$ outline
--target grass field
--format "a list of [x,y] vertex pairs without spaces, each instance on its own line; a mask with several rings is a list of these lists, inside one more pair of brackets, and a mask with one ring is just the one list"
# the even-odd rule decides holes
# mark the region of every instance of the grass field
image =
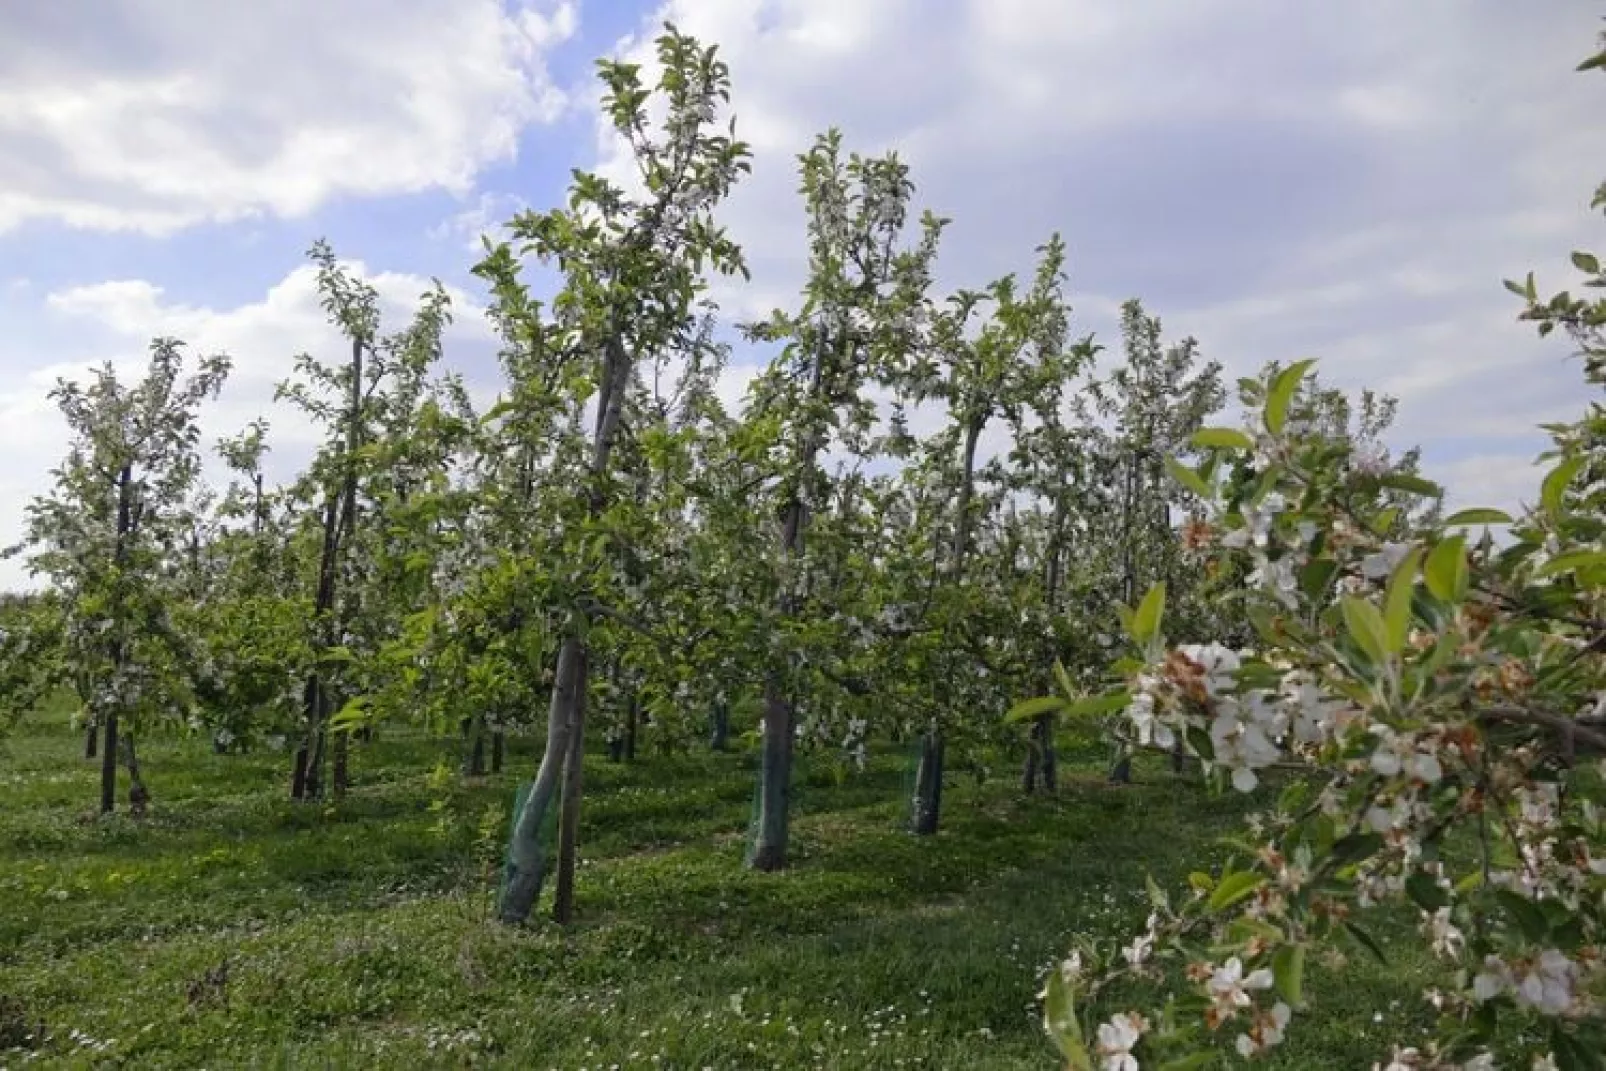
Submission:
[[[1022,798],[1009,765],[984,784],[956,779],[946,796],[943,832],[923,842],[901,832],[907,754],[882,751],[866,773],[839,783],[826,764],[801,763],[794,869],[764,876],[740,866],[753,788],[751,755],[649,756],[631,766],[588,760],[578,924],[511,929],[489,920],[494,870],[516,781],[534,768],[533,742],[514,742],[506,773],[471,783],[429,772],[444,748],[422,735],[391,729],[356,753],[354,791],[341,804],[291,805],[283,753],[216,756],[199,741],[149,740],[143,755],[156,804],[146,820],[93,818],[97,772],[60,715],[26,722],[0,755],[0,1066],[695,1068],[1054,1068],[1034,1004],[1039,968],[1059,958],[1075,932],[1127,932],[1147,915],[1143,873],[1173,885],[1238,821],[1243,805],[1144,763],[1130,788],[1102,784],[1102,747],[1070,748],[1058,799]],[[1271,1067],[1366,1068],[1424,1016],[1415,964],[1352,960],[1338,980],[1316,969],[1307,987],[1316,1002]],[[45,1040],[22,1042],[42,1022]]]

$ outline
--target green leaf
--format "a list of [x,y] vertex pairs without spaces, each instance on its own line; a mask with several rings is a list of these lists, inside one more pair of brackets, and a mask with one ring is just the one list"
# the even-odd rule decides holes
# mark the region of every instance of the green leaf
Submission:
[[1347,835],[1333,844],[1330,857],[1335,868],[1340,868],[1374,855],[1384,844],[1383,838],[1377,833],[1359,833]]
[[1549,1046],[1558,1071],[1599,1071],[1606,1066],[1606,1057],[1602,1053],[1598,1040],[1593,1044],[1571,1033],[1558,1021],[1551,1024],[1549,1038]]
[[1600,261],[1594,254],[1583,251],[1574,251],[1571,255],[1572,264],[1579,270],[1587,273],[1596,274],[1600,272]]
[[1565,492],[1584,464],[1584,457],[1574,456],[1564,460],[1548,473],[1542,482],[1540,499],[1542,510],[1555,516],[1560,510]]
[[1166,470],[1173,479],[1195,495],[1204,499],[1211,499],[1213,495],[1210,487],[1196,471],[1173,458],[1167,457],[1165,461]]
[[1382,476],[1379,481],[1381,486],[1404,491],[1427,497],[1442,497],[1444,492],[1442,487],[1434,482],[1409,473],[1391,472]]
[[1208,892],[1214,888],[1216,882],[1209,874],[1201,871],[1194,871],[1189,874],[1187,880],[1190,887],[1199,892]]
[[1491,508],[1470,508],[1456,512],[1442,523],[1446,527],[1486,524],[1511,524],[1514,520],[1503,511]]
[[1413,547],[1395,569],[1388,586],[1385,602],[1385,637],[1388,649],[1391,654],[1404,650],[1411,619],[1411,599],[1418,567],[1422,557],[1421,547]]
[[1177,1057],[1159,1065],[1159,1071],[1195,1071],[1215,1065],[1219,1054],[1212,1051],[1204,1050]]
[[1053,665],[1053,670],[1055,678],[1063,693],[1065,698],[1070,699],[1077,695],[1079,690],[1070,677],[1061,660],[1056,659]]
[[1067,701],[1058,695],[1025,699],[1009,709],[1004,718],[1005,723],[1014,723],[1035,718],[1043,714],[1056,713],[1064,709]]
[[1191,437],[1192,445],[1203,448],[1217,448],[1249,450],[1254,449],[1254,441],[1250,436],[1238,429],[1222,427],[1206,427],[1198,430]]
[[1165,893],[1155,881],[1152,876],[1146,873],[1145,878],[1146,889],[1152,906],[1162,910],[1169,910],[1169,900]]
[[1354,596],[1345,596],[1341,602],[1342,612],[1348,631],[1359,647],[1375,662],[1381,663],[1387,660],[1389,654],[1387,632],[1382,614],[1369,602]]
[[1159,582],[1151,587],[1135,612],[1131,625],[1131,633],[1134,640],[1140,644],[1146,643],[1156,635],[1162,618],[1165,600],[1165,583]]
[[1275,984],[1278,992],[1291,1007],[1298,1008],[1302,1003],[1303,977],[1305,961],[1305,946],[1298,944],[1285,944],[1279,948],[1273,957],[1272,968]]
[[359,695],[347,701],[330,719],[330,728],[336,732],[348,732],[356,729],[367,723],[369,719],[371,701],[369,696]]
[[1424,568],[1424,581],[1431,594],[1445,602],[1460,601],[1467,587],[1467,567],[1464,548],[1465,536],[1455,535],[1440,541],[1427,556]]
[[1405,892],[1422,910],[1432,913],[1450,904],[1449,896],[1433,877],[1423,870],[1416,870],[1405,881]]
[[1103,695],[1086,697],[1067,703],[1062,710],[1063,715],[1069,718],[1112,713],[1123,709],[1131,703],[1131,694],[1125,691]]
[[1044,1011],[1044,1027],[1073,1071],[1091,1071],[1092,1065],[1076,1014],[1072,987],[1057,967],[1050,973],[1046,988]]
[[1266,881],[1265,875],[1252,871],[1238,871],[1224,876],[1209,897],[1208,904],[1213,911],[1220,911],[1245,898]]
[[1528,941],[1537,943],[1545,940],[1549,932],[1549,925],[1542,910],[1533,902],[1522,896],[1507,889],[1497,889],[1494,896],[1506,910]]
[[1373,938],[1364,930],[1352,922],[1345,920],[1343,926],[1347,933],[1373,955],[1381,964],[1387,964],[1388,960],[1381,948]]
[[1586,550],[1575,550],[1559,554],[1547,561],[1535,571],[1535,578],[1549,576],[1568,571],[1581,570],[1606,565],[1606,552]]
[[1326,592],[1333,577],[1337,570],[1337,563],[1329,558],[1312,558],[1302,569],[1299,576],[1300,589],[1305,595],[1313,600],[1317,600]]
[[1274,435],[1279,434],[1285,425],[1288,408],[1299,385],[1306,373],[1316,362],[1309,359],[1297,362],[1277,374],[1269,386],[1263,415],[1266,428]]

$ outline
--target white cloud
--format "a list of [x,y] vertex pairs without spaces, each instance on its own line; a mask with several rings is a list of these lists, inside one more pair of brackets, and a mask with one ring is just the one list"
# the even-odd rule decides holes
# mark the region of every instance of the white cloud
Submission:
[[5,4],[0,10],[0,182],[0,233],[31,220],[53,220],[84,228],[162,233],[195,223],[261,215],[300,216],[335,198],[443,189],[467,195],[481,167],[513,156],[521,128],[557,116],[566,100],[548,77],[543,56],[576,32],[576,0],[432,0],[196,4],[165,0],[115,0],[96,5],[93,17],[72,4]]
[[[1490,437],[1510,438],[1575,409],[1577,374],[1558,343],[1539,343],[1498,283],[1533,267],[1560,289],[1567,248],[1600,243],[1584,203],[1606,169],[1606,143],[1597,134],[1602,82],[1572,69],[1594,44],[1599,12],[1582,0],[1538,7],[1483,0],[1430,0],[1407,6],[1372,0],[1313,8],[1266,0],[1136,0],[1118,5],[1097,0],[668,0],[621,49],[653,76],[651,40],[665,19],[719,48],[731,67],[738,134],[753,143],[755,163],[724,215],[754,269],[754,287],[718,287],[723,304],[744,316],[795,303],[807,253],[794,162],[819,130],[840,125],[848,148],[874,154],[895,147],[911,165],[920,204],[953,217],[938,270],[941,286],[974,285],[1005,271],[1030,272],[1034,247],[1057,229],[1067,238],[1078,327],[1109,338],[1121,298],[1140,296],[1175,338],[1191,334],[1236,377],[1271,361],[1318,356],[1324,381],[1351,389],[1369,385],[1401,395],[1396,446],[1425,443],[1431,456],[1501,455]],[[1493,461],[1446,469],[1472,499],[1510,494]],[[598,123],[601,169],[616,179],[628,178],[628,163]]]
[[[127,383],[144,374],[148,339],[160,336],[183,338],[193,367],[199,355],[223,352],[233,358],[233,368],[220,398],[203,409],[203,443],[208,451],[219,436],[236,433],[254,419],[265,416],[270,424],[267,473],[271,481],[292,479],[316,449],[320,432],[286,405],[272,401],[277,384],[292,374],[294,356],[304,352],[337,362],[347,349],[336,330],[328,324],[316,288],[316,268],[300,265],[258,299],[232,308],[216,309],[170,302],[161,288],[142,280],[117,280],[50,293],[43,301],[54,318],[110,341],[82,343],[54,364],[0,380],[0,455],[7,459],[0,471],[0,546],[19,539],[26,502],[49,488],[49,472],[65,451],[67,429],[47,394],[59,378],[77,379],[109,359]],[[470,296],[449,288],[455,319],[446,339],[446,367],[460,372],[485,395],[493,347],[491,327]],[[352,260],[347,268],[377,289],[385,331],[404,327],[431,281],[410,274],[372,271]],[[0,591],[29,585],[21,561],[0,561]],[[215,484],[222,479],[221,467],[213,462],[207,471]]]
[[514,215],[531,207],[522,197],[512,194],[486,191],[464,209],[439,223],[428,232],[430,238],[437,240],[451,240],[477,256],[483,254],[483,239],[489,237],[493,242],[510,239],[505,225]]

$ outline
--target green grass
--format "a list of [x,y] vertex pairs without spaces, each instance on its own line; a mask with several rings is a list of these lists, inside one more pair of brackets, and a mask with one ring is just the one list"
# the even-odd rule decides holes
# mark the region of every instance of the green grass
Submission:
[[[839,783],[825,763],[801,763],[794,868],[781,874],[751,874],[740,865],[753,796],[750,755],[648,756],[630,766],[588,759],[578,923],[566,931],[545,922],[515,930],[492,922],[487,857],[499,846],[516,781],[534,768],[533,743],[514,741],[505,774],[472,784],[429,777],[445,746],[422,735],[393,729],[354,753],[355,789],[341,804],[290,804],[284,753],[216,756],[197,741],[149,740],[143,757],[156,803],[147,819],[95,818],[97,773],[59,715],[26,723],[0,754],[0,1039],[42,1021],[48,1039],[35,1049],[0,1053],[0,1066],[274,1067],[763,1068],[1053,1068],[1034,1002],[1040,969],[1060,958],[1075,933],[1128,933],[1147,913],[1143,873],[1172,885],[1202,860],[1219,858],[1212,839],[1237,825],[1244,805],[1140,762],[1136,786],[1106,787],[1100,747],[1070,748],[1058,799],[1022,798],[1007,767],[985,784],[957,778],[946,794],[943,832],[921,841],[901,831],[908,754],[883,750],[867,772]],[[1367,1067],[1422,1016],[1415,965],[1352,962],[1337,981],[1317,969],[1308,986],[1317,1001],[1272,1067]],[[219,995],[203,979],[227,958],[229,983]]]

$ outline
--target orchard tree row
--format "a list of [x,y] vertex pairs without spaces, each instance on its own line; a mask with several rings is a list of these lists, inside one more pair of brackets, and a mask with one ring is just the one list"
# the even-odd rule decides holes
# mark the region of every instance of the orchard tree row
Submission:
[[[214,447],[231,478],[221,490],[205,483],[199,415],[226,383],[228,358],[208,357],[187,375],[180,341],[156,340],[144,379],[126,384],[108,367],[53,392],[73,435],[52,491],[30,505],[23,554],[49,587],[7,637],[12,710],[65,683],[78,693],[86,754],[102,763],[101,810],[114,809],[121,775],[136,814],[151,798],[136,742],[171,728],[207,735],[219,751],[281,745],[296,800],[346,792],[365,737],[385,722],[420,721],[462,751],[466,773],[499,765],[508,732],[537,735],[545,749],[514,829],[504,918],[526,918],[544,882],[549,816],[557,819],[558,917],[568,918],[585,741],[600,736],[619,760],[643,748],[727,747],[744,730],[761,755],[752,867],[786,866],[793,754],[822,748],[855,766],[874,737],[904,740],[919,754],[909,823],[918,835],[938,830],[944,779],[1013,744],[1027,791],[1054,790],[1056,758],[1046,716],[1024,730],[1002,719],[1015,701],[1053,685],[1051,669],[1092,682],[1113,653],[1112,607],[1161,581],[1173,592],[1173,614],[1206,636],[1228,626],[1211,597],[1231,576],[1207,571],[1174,530],[1198,500],[1165,466],[1226,398],[1219,371],[1189,342],[1166,344],[1157,319],[1128,303],[1115,358],[1073,324],[1060,238],[1046,240],[1029,272],[944,295],[934,285],[945,220],[916,210],[909,170],[894,156],[861,158],[828,132],[799,161],[809,273],[796,304],[757,323],[723,325],[707,293],[716,275],[746,275],[741,251],[718,225],[720,205],[750,166],[729,122],[727,70],[715,52],[671,29],[659,42],[660,77],[648,88],[635,65],[602,62],[606,112],[634,155],[635,191],[577,172],[564,208],[518,215],[477,266],[500,343],[501,390],[483,410],[442,361],[451,303],[437,285],[403,327],[381,324],[378,294],[321,243],[312,252],[324,308],[349,345],[341,354],[296,358],[277,400],[323,430],[323,443],[296,481],[273,487],[263,477],[272,413]],[[1337,393],[1306,391],[1309,416],[1385,471],[1378,437],[1392,410],[1369,399],[1355,415]],[[715,388],[737,352],[768,363],[734,413]],[[557,292],[537,297],[523,275],[532,261],[557,268]]]

